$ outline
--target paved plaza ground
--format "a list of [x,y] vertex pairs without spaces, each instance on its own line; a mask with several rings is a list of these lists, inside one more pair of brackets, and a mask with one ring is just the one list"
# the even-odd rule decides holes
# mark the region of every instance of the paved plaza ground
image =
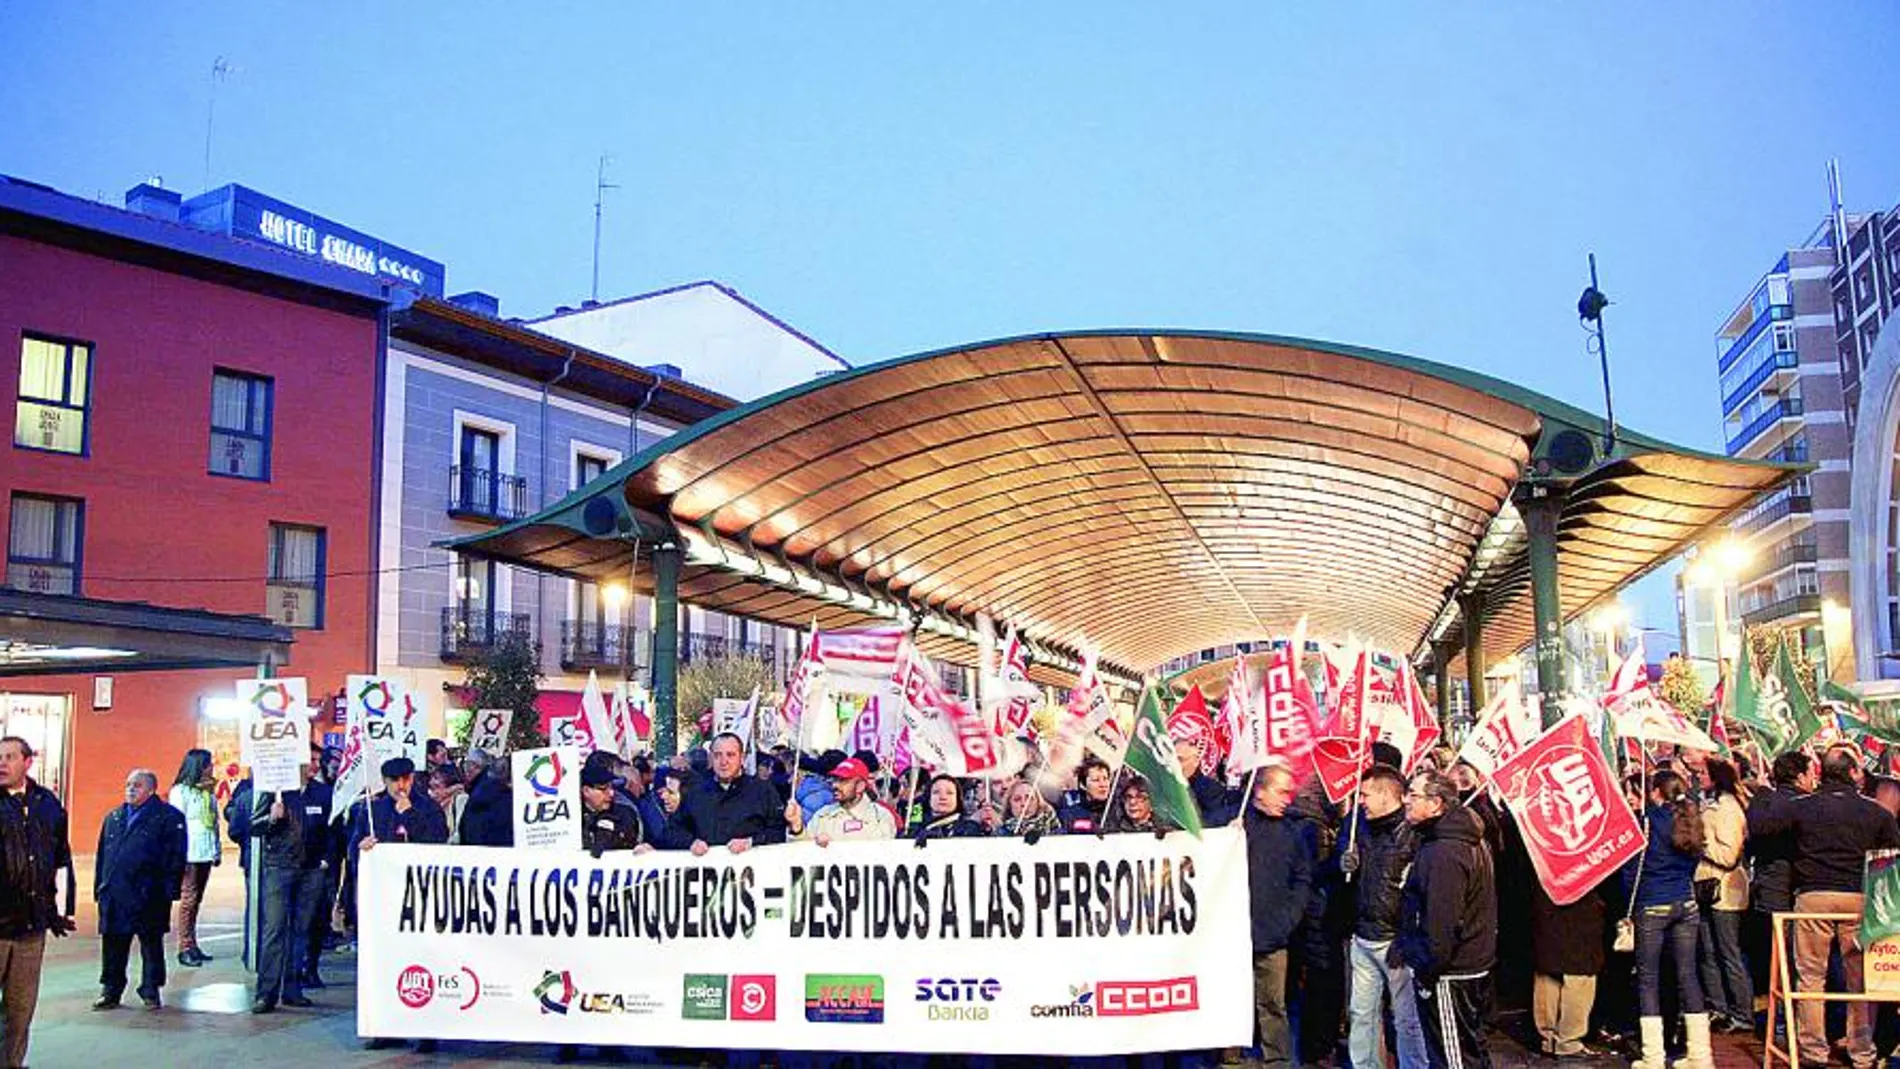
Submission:
[[[547,1044],[443,1043],[435,1054],[422,1055],[407,1047],[366,1052],[356,1036],[354,1012],[354,961],[346,952],[326,959],[323,974],[330,987],[310,993],[318,1007],[252,1016],[249,977],[239,960],[241,895],[236,866],[228,862],[214,873],[201,931],[202,947],[218,960],[198,970],[176,967],[174,952],[163,1011],[145,1012],[128,991],[129,1006],[109,1013],[89,1010],[98,989],[99,942],[92,914],[81,911],[81,935],[50,942],[29,1064],[50,1069],[107,1066],[193,1066],[208,1069],[238,1057],[250,1064],[299,1067],[444,1065],[493,1066],[538,1066],[553,1063],[554,1048]],[[1493,1060],[1498,1069],[1579,1069],[1589,1063],[1542,1058],[1500,1034],[1493,1043]],[[1720,1069],[1748,1069],[1761,1065],[1761,1047],[1753,1041],[1718,1036],[1717,1050]],[[653,1064],[651,1052],[634,1051],[633,1064]],[[1628,1064],[1617,1058],[1597,1063],[1606,1069]],[[90,872],[91,860],[82,859],[82,872]],[[589,1049],[581,1064],[594,1060]]]

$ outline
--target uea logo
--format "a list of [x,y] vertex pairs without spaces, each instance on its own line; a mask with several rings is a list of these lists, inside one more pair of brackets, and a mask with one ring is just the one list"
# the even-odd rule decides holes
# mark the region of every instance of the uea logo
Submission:
[[358,698],[370,716],[385,717],[394,703],[394,695],[387,681],[377,680],[365,684],[358,694]]
[[568,820],[571,816],[569,801],[558,798],[560,785],[566,773],[561,764],[559,752],[555,751],[536,756],[524,772],[524,778],[539,800],[531,799],[525,802],[522,809],[522,817],[525,824],[536,824]]
[[570,972],[564,970],[559,972],[548,970],[534,991],[544,1013],[566,1014],[577,993]]
[[282,717],[288,714],[292,700],[289,688],[283,682],[266,686],[259,686],[252,691],[251,704],[265,717]]
[[988,1021],[990,1008],[982,1003],[995,1002],[1001,992],[1001,983],[996,979],[962,979],[917,979],[915,996],[917,1001],[930,1004],[926,1007],[928,1019],[951,1021]]
[[[538,755],[529,765],[524,774],[524,778],[535,793],[546,796],[557,795],[565,773],[560,761],[560,755],[558,751]],[[548,770],[548,775],[544,778],[542,774],[544,769]]]
[[435,978],[431,971],[419,965],[411,965],[402,970],[397,979],[397,994],[402,1004],[411,1009],[419,1009],[429,1004],[435,996]]

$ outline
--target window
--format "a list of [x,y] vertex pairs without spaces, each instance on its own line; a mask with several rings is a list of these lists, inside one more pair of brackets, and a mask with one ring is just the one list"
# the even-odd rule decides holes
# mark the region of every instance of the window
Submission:
[[266,615],[276,622],[290,627],[319,629],[323,627],[325,551],[325,535],[323,529],[274,523],[269,526],[268,570]]
[[499,469],[501,436],[497,433],[465,425],[461,430],[461,440],[459,444],[459,481],[460,503],[463,509],[483,515],[497,515],[500,502]]
[[272,383],[270,379],[226,371],[215,371],[213,381],[209,469],[210,474],[264,481],[270,479],[270,452]]
[[87,422],[92,346],[86,343],[25,336],[22,342],[19,394],[16,412],[15,446],[81,455],[87,451]]
[[582,452],[577,452],[574,461],[573,489],[578,489],[604,474],[610,465],[606,458]]
[[77,595],[80,589],[80,552],[83,535],[83,503],[77,500],[15,493],[11,501],[7,586],[14,589],[48,594]]
[[458,557],[456,562],[455,593],[457,615],[464,623],[471,621],[485,634],[492,626],[495,609],[497,566],[493,560]]

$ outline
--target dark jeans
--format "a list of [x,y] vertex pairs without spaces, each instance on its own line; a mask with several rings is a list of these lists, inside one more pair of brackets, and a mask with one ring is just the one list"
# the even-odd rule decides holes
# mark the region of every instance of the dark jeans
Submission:
[[[154,929],[137,933],[141,957],[141,977],[137,991],[141,998],[158,998],[160,990],[166,981],[165,934],[163,930]],[[102,966],[100,980],[103,994],[116,999],[122,996],[128,982],[127,972],[133,933],[102,935]]]
[[1699,977],[1710,1011],[1727,1017],[1732,1021],[1753,1026],[1753,1004],[1754,992],[1747,961],[1741,947],[1742,911],[1709,910],[1700,915]]
[[1635,915],[1636,931],[1639,1012],[1644,1017],[1662,1016],[1662,960],[1666,949],[1673,958],[1677,976],[1680,1011],[1685,1014],[1700,1014],[1707,1011],[1698,974],[1699,912],[1694,900],[1674,904],[1639,908]]
[[260,900],[261,920],[259,964],[256,985],[256,999],[273,1002],[283,997],[299,997],[302,993],[301,960],[306,952],[307,940],[322,893],[324,874],[320,869],[294,870],[266,865],[261,874]]

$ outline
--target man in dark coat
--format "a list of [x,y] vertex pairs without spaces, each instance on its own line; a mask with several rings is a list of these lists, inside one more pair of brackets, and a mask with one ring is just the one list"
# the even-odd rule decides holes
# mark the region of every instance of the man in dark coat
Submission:
[[1600,1058],[1604,1053],[1585,1044],[1596,993],[1597,978],[1604,968],[1605,903],[1595,891],[1566,906],[1558,906],[1549,898],[1540,881],[1533,878],[1530,908],[1534,973],[1532,997],[1533,1022],[1539,1034],[1544,1055],[1560,1058]]
[[1397,935],[1403,884],[1415,852],[1415,837],[1403,814],[1404,779],[1396,768],[1375,764],[1363,777],[1361,791],[1362,816],[1350,850],[1342,851],[1341,868],[1352,882],[1347,885],[1354,907],[1354,925],[1350,944],[1349,1049],[1353,1066],[1384,1066],[1381,1048],[1386,1032],[1385,1003],[1389,996],[1399,1066],[1423,1066],[1429,1059],[1408,970],[1388,964],[1389,947]]
[[1295,929],[1306,913],[1313,869],[1312,840],[1301,817],[1289,811],[1294,791],[1291,771],[1281,763],[1259,770],[1243,824],[1247,846],[1257,1037],[1265,1067],[1287,1067],[1297,1064],[1287,1014],[1287,951]]
[[[446,816],[428,795],[414,790],[416,766],[408,757],[399,757],[386,760],[380,768],[385,790],[356,812],[351,851],[353,856],[368,852],[382,841],[445,845],[450,837]],[[436,1039],[418,1039],[416,1046],[417,1053],[433,1053],[438,1045]],[[366,1037],[366,1048],[378,1049],[393,1042],[381,1037]]]
[[459,840],[462,845],[499,847],[513,846],[512,793],[505,758],[492,758],[482,750],[471,750],[463,763],[474,770],[467,784],[468,801],[459,824]]
[[135,769],[127,776],[124,805],[112,811],[102,826],[96,857],[95,889],[102,943],[101,993],[92,1005],[94,1010],[117,1009],[128,981],[127,969],[133,937],[139,940],[142,965],[138,993],[147,1011],[162,1008],[160,991],[166,980],[164,937],[170,926],[170,906],[179,898],[185,869],[186,832],[183,814],[156,796],[158,778],[150,769]]
[[640,815],[632,803],[618,793],[625,781],[615,775],[611,763],[590,761],[583,766],[581,785],[583,848],[596,857],[605,852],[635,850],[644,844],[644,826]]
[[1417,851],[1402,894],[1400,930],[1392,954],[1412,971],[1416,999],[1433,1069],[1490,1069],[1485,1023],[1490,1004],[1490,973],[1495,963],[1498,916],[1492,859],[1479,821],[1460,801],[1455,783],[1441,773],[1415,775],[1406,794],[1406,817],[1418,837]]
[[[35,755],[31,744],[19,736],[0,737],[0,1055],[9,1066],[24,1065],[39,992],[46,936],[68,936],[74,928],[75,885],[66,812],[54,794],[29,776]],[[64,896],[59,891],[61,870],[64,874]]]
[[303,785],[299,790],[257,793],[251,823],[252,833],[260,841],[256,856],[259,866],[260,945],[253,1013],[273,1013],[279,1004],[295,1007],[313,1006],[302,990],[305,971],[297,959],[304,953],[317,910],[324,906],[325,869],[329,862],[331,792],[329,785],[313,778],[311,764],[302,768]]
[[725,733],[715,737],[710,748],[711,777],[688,788],[667,829],[667,841],[661,844],[670,849],[689,849],[695,855],[703,855],[711,846],[723,846],[738,854],[753,846],[785,842],[784,804],[776,790],[766,781],[744,774],[744,744],[737,735]]

